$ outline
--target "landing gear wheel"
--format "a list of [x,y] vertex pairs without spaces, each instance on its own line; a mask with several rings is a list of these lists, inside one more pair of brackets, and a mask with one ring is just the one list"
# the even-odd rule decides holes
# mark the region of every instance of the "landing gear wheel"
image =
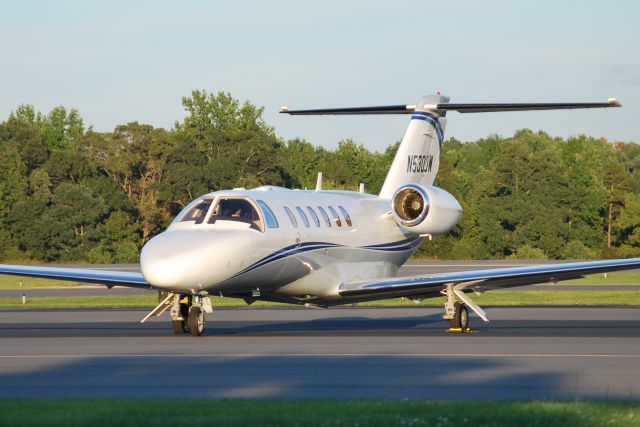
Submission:
[[[188,323],[190,304],[190,297],[187,303],[181,303],[180,306],[180,313],[183,320],[180,321],[183,333],[190,333],[189,322]],[[175,328],[178,326],[174,326],[174,330],[177,334],[178,333]]]
[[468,310],[465,304],[460,302],[456,302],[454,307],[455,307],[454,317],[450,322],[450,331],[458,331],[465,332],[469,330],[469,321]]
[[189,310],[188,321],[188,325],[189,333],[193,336],[200,336],[204,332],[205,324],[204,312],[200,306],[193,305]]
[[469,318],[468,309],[466,305],[465,304],[461,304],[458,316],[460,327],[463,331],[467,331],[469,328]]
[[172,320],[172,327],[175,334],[183,334],[187,332],[188,332],[188,326],[186,321],[182,320]]

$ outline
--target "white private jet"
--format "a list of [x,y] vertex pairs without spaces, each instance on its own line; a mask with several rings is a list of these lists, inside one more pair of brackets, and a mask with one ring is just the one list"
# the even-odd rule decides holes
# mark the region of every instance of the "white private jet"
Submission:
[[320,307],[407,296],[414,300],[445,296],[443,319],[449,320],[451,331],[469,331],[469,308],[487,322],[486,312],[471,300],[467,293],[578,278],[588,274],[638,268],[640,259],[621,259],[397,277],[397,272],[424,240],[452,230],[463,212],[456,199],[446,191],[433,185],[438,169],[447,112],[452,110],[463,113],[588,108],[621,107],[615,99],[599,103],[454,104],[440,94],[421,98],[417,104],[356,108],[293,110],[283,107],[281,112],[293,115],[344,114],[411,114],[411,119],[380,193],[376,195],[349,191],[326,191],[321,189],[321,174],[315,191],[303,191],[267,186],[249,190],[242,188],[205,194],[187,205],[169,227],[144,245],[140,257],[141,273],[36,266],[0,265],[0,273],[5,274],[72,280],[105,285],[150,288],[169,292],[168,296],[141,321],[170,309],[173,331],[198,336],[204,332],[204,314],[213,312],[209,295],[243,298],[249,305],[257,299]]

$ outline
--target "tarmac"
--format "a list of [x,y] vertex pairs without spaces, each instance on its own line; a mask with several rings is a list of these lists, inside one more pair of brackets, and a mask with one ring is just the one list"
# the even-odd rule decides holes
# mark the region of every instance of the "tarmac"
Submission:
[[472,315],[472,334],[447,334],[441,308],[389,308],[273,309],[248,307],[240,309],[219,309],[209,316],[205,336],[173,335],[167,315],[140,325],[139,321],[146,313],[140,310],[0,310],[0,397],[135,397],[290,398],[477,399],[637,399],[640,393],[640,308],[535,307],[527,308],[486,308],[491,322],[485,323]]

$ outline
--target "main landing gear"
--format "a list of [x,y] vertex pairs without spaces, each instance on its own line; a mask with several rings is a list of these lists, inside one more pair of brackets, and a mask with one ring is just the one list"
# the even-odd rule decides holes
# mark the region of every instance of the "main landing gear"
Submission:
[[468,310],[465,304],[457,301],[454,305],[454,312],[453,317],[450,321],[450,325],[449,332],[470,332],[471,330],[469,327],[469,319]]
[[189,295],[182,295],[176,294],[172,303],[170,312],[173,331],[177,334],[189,333],[193,336],[198,336],[202,335],[205,329],[205,312],[211,313],[212,309],[210,301],[207,296]]
[[459,301],[460,297],[452,285],[448,285],[442,293],[446,295],[447,300],[444,304],[444,315],[442,318],[449,321],[449,328],[447,332],[461,333],[471,332],[471,328],[469,326],[469,310],[464,302]]

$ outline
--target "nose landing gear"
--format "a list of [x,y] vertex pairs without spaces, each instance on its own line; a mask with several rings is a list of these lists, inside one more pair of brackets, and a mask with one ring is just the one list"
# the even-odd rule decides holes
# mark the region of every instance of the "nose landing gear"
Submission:
[[205,312],[210,313],[212,312],[211,302],[207,296],[176,294],[173,301],[170,312],[173,331],[177,334],[189,333],[193,336],[198,336],[202,335],[205,329]]
[[192,305],[189,310],[188,321],[188,328],[191,335],[196,336],[200,336],[204,331],[205,327],[205,323],[204,310],[198,305]]
[[175,334],[189,333],[188,317],[189,311],[189,307],[191,303],[191,296],[175,295],[173,304],[170,310],[172,327]]

